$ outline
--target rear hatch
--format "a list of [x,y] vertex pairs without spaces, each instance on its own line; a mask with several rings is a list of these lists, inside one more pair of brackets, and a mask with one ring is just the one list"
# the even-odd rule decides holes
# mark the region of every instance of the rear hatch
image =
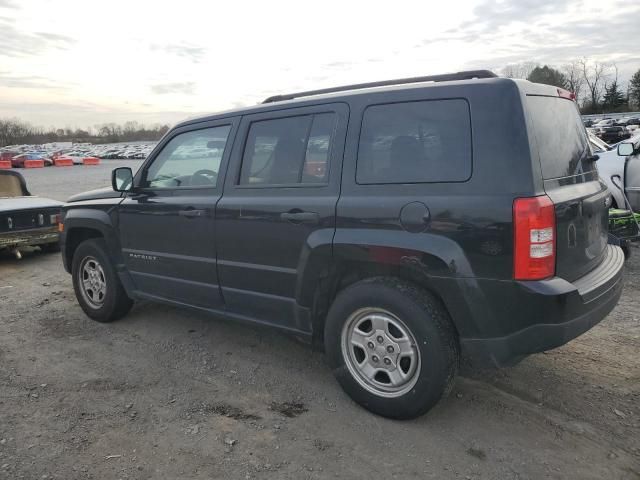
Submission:
[[556,219],[556,276],[573,281],[595,268],[602,260],[608,242],[608,211],[610,203],[610,195],[605,185],[599,181],[596,165],[592,158],[587,136],[575,103],[569,99],[558,96],[527,95],[527,106],[533,126],[533,132],[540,162],[545,191],[555,205]]

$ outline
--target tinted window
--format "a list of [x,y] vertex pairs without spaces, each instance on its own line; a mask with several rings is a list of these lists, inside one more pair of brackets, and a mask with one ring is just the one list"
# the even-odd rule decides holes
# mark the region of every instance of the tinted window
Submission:
[[594,162],[585,160],[589,155],[587,135],[574,102],[560,97],[528,96],[527,103],[533,126],[540,158],[543,178],[548,179],[570,176],[594,170]]
[[251,124],[246,143],[241,170],[240,184],[270,185],[318,183],[325,183],[328,175],[328,162],[336,118],[332,112],[323,114],[300,116],[260,121]]
[[357,162],[357,183],[364,184],[441,182],[464,181],[470,177],[472,165],[470,116],[467,102],[459,99],[401,103],[371,106],[364,112]]
[[201,186],[206,187],[216,186],[220,165],[231,126],[227,125],[179,134],[169,141],[147,170],[145,186],[152,188],[175,188]]

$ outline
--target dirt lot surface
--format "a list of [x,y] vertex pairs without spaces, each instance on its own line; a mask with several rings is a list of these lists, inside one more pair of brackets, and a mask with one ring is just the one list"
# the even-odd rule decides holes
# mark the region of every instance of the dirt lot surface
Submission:
[[[70,281],[57,254],[27,253],[20,262],[8,255],[0,256],[0,479],[318,479],[327,478],[542,479],[640,479],[640,249],[627,266],[625,290],[620,304],[601,324],[564,347],[526,359],[514,368],[484,371],[469,368],[457,381],[450,397],[421,419],[399,422],[374,416],[353,403],[339,388],[320,354],[283,335],[160,305],[138,304],[124,320],[105,325],[88,320],[76,303]],[[88,179],[81,169],[65,174],[77,179],[63,186],[40,173],[28,172],[30,188],[37,194],[63,199],[73,192],[107,183],[113,163],[95,169]]]

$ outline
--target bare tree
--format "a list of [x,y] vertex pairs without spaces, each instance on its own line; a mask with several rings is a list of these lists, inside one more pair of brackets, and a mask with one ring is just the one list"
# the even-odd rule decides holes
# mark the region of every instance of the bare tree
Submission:
[[606,65],[597,61],[591,62],[586,58],[582,58],[578,62],[582,71],[583,77],[589,93],[591,97],[591,108],[595,111],[598,107],[599,102],[602,92],[607,77],[606,72]]
[[537,66],[539,65],[535,62],[527,61],[514,64],[509,64],[504,67],[500,70],[501,75],[508,78],[515,78],[526,79]]
[[102,143],[126,141],[151,140],[157,140],[168,131],[169,125],[154,125],[149,127],[137,122],[127,122],[122,126],[112,123],[97,125],[93,128],[93,132],[80,129],[73,130],[69,128],[51,128],[47,130],[29,124],[16,119],[0,119],[0,147],[17,144],[39,144],[58,141],[87,141],[95,143]]
[[578,61],[575,60],[562,66],[561,70],[565,76],[567,83],[568,89],[574,93],[576,97],[576,101],[579,105],[582,97],[582,92],[585,82],[581,66]]

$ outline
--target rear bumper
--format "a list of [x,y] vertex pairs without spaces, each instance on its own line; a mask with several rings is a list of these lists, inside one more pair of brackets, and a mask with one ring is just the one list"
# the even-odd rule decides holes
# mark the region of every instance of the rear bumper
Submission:
[[[495,324],[505,326],[512,324],[522,327],[501,335],[479,338],[461,338],[461,346],[465,355],[482,362],[497,365],[504,365],[512,363],[527,355],[552,349],[561,346],[589,330],[607,316],[617,303],[622,292],[623,280],[624,254],[619,247],[608,245],[606,254],[600,265],[583,277],[571,283],[559,278],[533,282],[501,282],[513,284],[509,287],[501,285],[503,301],[508,308],[493,312],[504,317],[494,317]],[[506,298],[511,293],[513,298]]]
[[26,246],[33,246],[51,243],[57,243],[59,239],[59,235],[57,227],[38,228],[37,229],[4,233],[0,234],[0,249],[9,248],[14,248]]

